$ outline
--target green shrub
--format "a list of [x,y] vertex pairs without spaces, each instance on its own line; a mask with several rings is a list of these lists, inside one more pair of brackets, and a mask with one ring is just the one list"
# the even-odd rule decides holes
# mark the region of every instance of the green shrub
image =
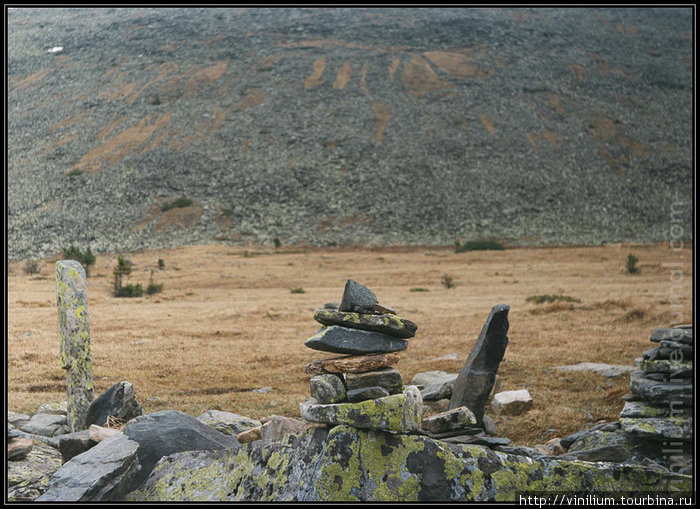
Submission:
[[637,266],[637,262],[639,261],[637,257],[631,253],[629,253],[627,257],[626,267],[629,274],[637,274],[641,271],[640,270]]
[[69,177],[79,176],[82,175],[84,173],[83,170],[77,169],[75,169],[66,174]]
[[445,288],[450,289],[455,287],[452,276],[446,274],[442,276],[441,282]]
[[153,277],[154,272],[151,268],[150,274],[150,278],[149,283],[147,287],[146,292],[148,295],[153,295],[153,294],[162,292],[163,288],[163,283],[157,284],[154,282]]
[[139,297],[143,295],[143,289],[141,284],[137,283],[138,284],[128,284],[121,287],[115,296],[118,297]]
[[96,258],[92,252],[90,247],[88,246],[87,250],[83,252],[78,248],[72,245],[70,247],[62,249],[62,255],[64,259],[75,260],[79,262],[83,267],[85,269],[86,277],[89,276],[89,270],[90,266],[95,264]]
[[467,241],[461,245],[458,240],[455,242],[456,248],[456,253],[479,250],[503,250],[506,248],[499,242],[494,240],[484,239],[478,239],[480,240]]
[[556,301],[575,302],[580,303],[582,300],[565,295],[533,295],[526,298],[526,302],[533,302],[537,304],[547,303],[551,303]]
[[23,269],[24,273],[29,274],[36,274],[40,273],[40,271],[39,262],[36,260],[30,259],[25,262]]
[[166,211],[175,208],[182,208],[190,206],[193,202],[189,199],[185,197],[178,197],[175,201],[164,204],[161,207],[161,211],[165,212]]
[[428,292],[429,290],[429,289],[418,287],[414,287],[416,288],[410,288],[410,290],[408,291],[415,292]]
[[279,249],[281,245],[281,243],[280,239],[276,237],[276,238],[273,239],[273,244],[274,242],[275,249]]
[[158,261],[158,267],[160,270],[164,270],[165,268],[165,264],[163,259],[159,258]]
[[299,287],[300,288],[294,288],[290,289],[290,292],[294,294],[301,294],[305,293],[305,290],[303,288]]
[[128,296],[131,295],[123,295],[122,280],[123,276],[131,274],[132,270],[132,262],[124,258],[119,254],[117,260],[117,266],[113,269],[114,281],[114,293],[115,297]]

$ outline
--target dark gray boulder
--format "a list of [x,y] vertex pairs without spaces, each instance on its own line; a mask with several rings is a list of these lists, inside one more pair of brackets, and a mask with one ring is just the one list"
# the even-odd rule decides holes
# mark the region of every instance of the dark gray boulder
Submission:
[[472,410],[477,420],[477,424],[481,423],[485,408],[501,361],[505,352],[508,342],[507,332],[509,327],[508,319],[509,305],[498,305],[493,307],[482,329],[476,342],[455,382],[449,405],[449,409],[465,406]]
[[387,367],[382,369],[367,372],[347,373],[345,377],[346,384],[348,391],[369,387],[381,387],[387,390],[388,394],[396,394],[401,392],[403,388],[403,382],[401,374],[396,368]]
[[359,354],[357,355],[390,352],[405,350],[408,345],[407,341],[380,333],[347,328],[339,326],[323,327],[313,336],[305,342],[305,346],[317,350],[338,353]]
[[642,371],[635,371],[630,374],[630,390],[634,395],[653,403],[674,402],[686,405],[691,405],[693,400],[693,387],[691,381],[688,380],[683,383],[673,383],[673,381],[658,381],[647,378]]
[[87,411],[85,423],[87,428],[93,424],[100,426],[104,426],[107,422],[108,417],[111,416],[123,421],[127,421],[143,414],[143,407],[136,401],[132,384],[126,381],[122,381],[115,384],[92,401]]
[[658,328],[650,335],[650,341],[654,342],[671,341],[693,345],[693,329],[675,328]]
[[101,442],[89,450],[73,458],[61,466],[49,481],[49,486],[45,493],[36,499],[37,502],[98,501],[113,501],[122,500],[131,489],[135,478],[139,470],[137,451],[139,444],[123,435],[118,435]]
[[85,452],[92,447],[96,445],[96,442],[90,440],[90,434],[89,430],[83,430],[76,432],[55,437],[56,441],[57,447],[61,454],[64,462],[68,461],[74,457]]
[[183,451],[200,450],[236,449],[241,446],[235,436],[226,435],[204,424],[195,418],[181,412],[169,410],[149,414],[135,419],[129,423],[124,431],[125,436],[139,444],[138,453],[138,459],[142,469],[134,479],[133,489],[146,479],[157,462],[164,456]]
[[216,410],[209,410],[196,418],[204,424],[211,427],[224,434],[229,435],[236,435],[242,432],[262,424],[260,421],[233,413]]
[[345,286],[343,296],[339,308],[340,311],[351,312],[372,313],[375,305],[378,301],[374,293],[365,286],[358,283],[352,279],[348,279]]

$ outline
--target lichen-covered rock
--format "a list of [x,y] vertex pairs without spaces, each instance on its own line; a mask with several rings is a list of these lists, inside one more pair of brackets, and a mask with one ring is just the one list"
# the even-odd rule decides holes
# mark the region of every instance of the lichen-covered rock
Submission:
[[626,433],[620,431],[614,432],[606,432],[599,430],[592,430],[576,440],[568,446],[568,452],[572,452],[579,451],[607,446],[618,445],[625,447],[631,451],[633,445],[629,437]]
[[693,389],[691,381],[684,383],[677,383],[651,380],[645,377],[642,371],[636,371],[630,374],[630,390],[634,395],[652,402],[678,402],[685,405],[691,405],[693,398]]
[[347,312],[325,309],[317,309],[314,315],[314,319],[321,324],[329,326],[336,325],[352,328],[383,333],[392,336],[403,338],[410,338],[414,336],[417,329],[417,324],[409,320],[401,318],[393,314],[372,314]]
[[135,396],[132,384],[126,381],[122,381],[115,384],[100,395],[90,404],[85,417],[85,426],[88,427],[94,424],[100,426],[105,426],[110,415],[122,421],[128,421],[138,416],[143,415],[144,411],[142,407],[135,398]]
[[196,418],[204,424],[209,426],[226,435],[237,435],[242,432],[263,424],[258,420],[253,419],[230,412],[215,410],[209,410]]
[[137,455],[138,443],[121,434],[101,442],[89,450],[73,458],[64,464],[49,480],[49,488],[35,501],[42,502],[97,501],[108,501],[121,500],[131,489],[133,481],[139,469],[139,465]]
[[313,399],[300,404],[301,416],[308,421],[336,425],[345,424],[359,428],[374,429],[400,433],[409,433],[420,428],[422,412],[422,401],[419,390],[414,386],[409,386],[400,394],[392,395],[377,399],[363,401],[356,403],[344,403],[329,405],[320,405]]
[[632,418],[647,417],[657,418],[670,416],[672,409],[674,416],[689,416],[692,412],[692,407],[688,406],[680,406],[674,405],[672,408],[669,404],[663,405],[653,405],[645,402],[637,401],[627,401],[624,406],[620,414],[620,417],[628,417]]
[[664,491],[672,487],[684,491],[692,489],[692,477],[634,465],[561,461],[554,458],[528,458],[495,452],[481,446],[452,444],[417,435],[400,435],[340,425],[329,431],[321,429],[309,430],[300,435],[287,437],[284,442],[252,442],[235,451],[189,452],[163,458],[141,489],[128,495],[127,501],[293,501],[303,502],[396,501],[515,501],[519,492],[558,491]]
[[15,438],[8,443],[7,448],[7,461],[19,461],[26,458],[31,451],[33,447],[33,441],[27,438]]
[[660,359],[655,361],[649,360],[642,360],[639,367],[645,374],[654,373],[662,373],[674,378],[681,377],[691,377],[693,373],[693,362],[676,362],[669,359]]
[[266,440],[271,440],[275,441],[280,440],[285,436],[289,434],[297,434],[302,432],[310,426],[309,423],[295,419],[277,415],[272,415],[261,427],[261,439]]
[[423,418],[421,426],[423,430],[433,433],[439,433],[461,429],[467,425],[476,424],[476,420],[471,410],[466,407],[459,407],[457,408],[436,414]]
[[642,438],[649,438],[657,440],[678,440],[687,441],[692,440],[693,425],[693,421],[692,417],[669,417],[665,418],[621,418],[620,420],[622,429],[631,435]]
[[311,397],[315,399],[321,404],[331,404],[341,402],[347,400],[347,390],[341,375],[330,373],[316,375],[311,377],[309,381],[310,391]]
[[46,403],[41,405],[38,409],[37,413],[41,413],[63,415],[67,415],[67,401],[62,402]]
[[14,461],[7,463],[7,500],[11,502],[26,501],[33,501],[47,490],[50,477],[61,467],[62,461],[61,454],[53,447],[36,442],[27,457],[20,461]]
[[338,353],[356,354],[360,355],[401,351],[406,349],[409,343],[405,340],[376,332],[366,331],[333,325],[323,327],[313,336],[305,341],[305,346],[317,350]]

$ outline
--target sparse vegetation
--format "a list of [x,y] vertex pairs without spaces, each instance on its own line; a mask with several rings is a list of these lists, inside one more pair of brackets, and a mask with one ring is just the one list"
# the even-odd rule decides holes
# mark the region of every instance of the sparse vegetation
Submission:
[[429,292],[429,289],[425,288],[417,287],[413,287],[415,288],[410,288],[410,290],[408,291],[415,292]]
[[160,270],[164,270],[165,268],[165,264],[163,259],[161,258],[159,258],[158,261],[158,267]]
[[83,252],[78,248],[72,245],[71,246],[62,250],[62,255],[64,259],[78,261],[83,267],[88,278],[89,274],[90,266],[94,265],[96,261],[96,257],[92,252],[89,246],[85,252]]
[[153,294],[162,292],[163,288],[163,283],[156,284],[154,281],[153,276],[154,272],[155,271],[151,270],[149,283],[147,287],[146,292],[148,295],[153,295]]
[[551,303],[559,301],[562,302],[573,302],[580,303],[582,300],[566,295],[552,295],[546,294],[544,295],[533,295],[526,298],[526,302],[533,302],[537,304],[547,303]]
[[298,288],[294,288],[290,289],[290,292],[294,294],[301,294],[306,293],[304,289],[300,287],[296,287]]
[[113,271],[114,279],[114,297],[129,297],[135,295],[132,295],[135,290],[132,285],[128,285],[128,288],[121,285],[123,277],[132,273],[132,261],[125,259],[122,255],[118,255],[117,264]]
[[447,274],[444,274],[441,279],[441,282],[444,287],[448,289],[454,288],[456,286],[453,280],[453,277]]
[[33,259],[29,259],[28,261],[27,259],[23,267],[23,269],[24,273],[29,274],[39,274],[40,272],[39,262],[38,261]]
[[127,284],[121,287],[118,292],[115,296],[118,297],[139,297],[143,295],[143,289],[141,283],[135,284]]
[[71,177],[79,176],[83,174],[85,172],[82,170],[78,169],[74,169],[67,173],[66,176]]
[[627,257],[626,268],[627,268],[627,272],[631,274],[636,274],[640,273],[640,270],[638,266],[637,268],[638,259],[634,254],[630,253],[629,253]]
[[161,206],[161,211],[164,212],[174,208],[184,208],[192,205],[193,201],[185,197],[180,197],[175,200],[171,202],[166,203]]
[[477,239],[479,240],[467,241],[462,244],[461,245],[459,241],[455,241],[456,253],[460,253],[469,251],[482,250],[503,250],[506,248],[499,242],[494,240],[486,239]]
[[275,249],[279,249],[281,246],[281,242],[279,238],[275,237],[273,240],[273,244],[274,242]]

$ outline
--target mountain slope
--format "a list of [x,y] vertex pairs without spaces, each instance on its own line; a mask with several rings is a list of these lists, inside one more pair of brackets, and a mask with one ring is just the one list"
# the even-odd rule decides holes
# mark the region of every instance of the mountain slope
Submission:
[[[457,239],[491,236],[516,244],[667,240],[673,203],[683,227],[689,233],[692,180],[692,10],[680,9],[111,9],[12,9],[7,13],[8,161],[8,257],[48,256],[72,242],[97,251],[179,245],[213,240],[327,244],[451,244]],[[167,208],[179,197],[186,206]]]

